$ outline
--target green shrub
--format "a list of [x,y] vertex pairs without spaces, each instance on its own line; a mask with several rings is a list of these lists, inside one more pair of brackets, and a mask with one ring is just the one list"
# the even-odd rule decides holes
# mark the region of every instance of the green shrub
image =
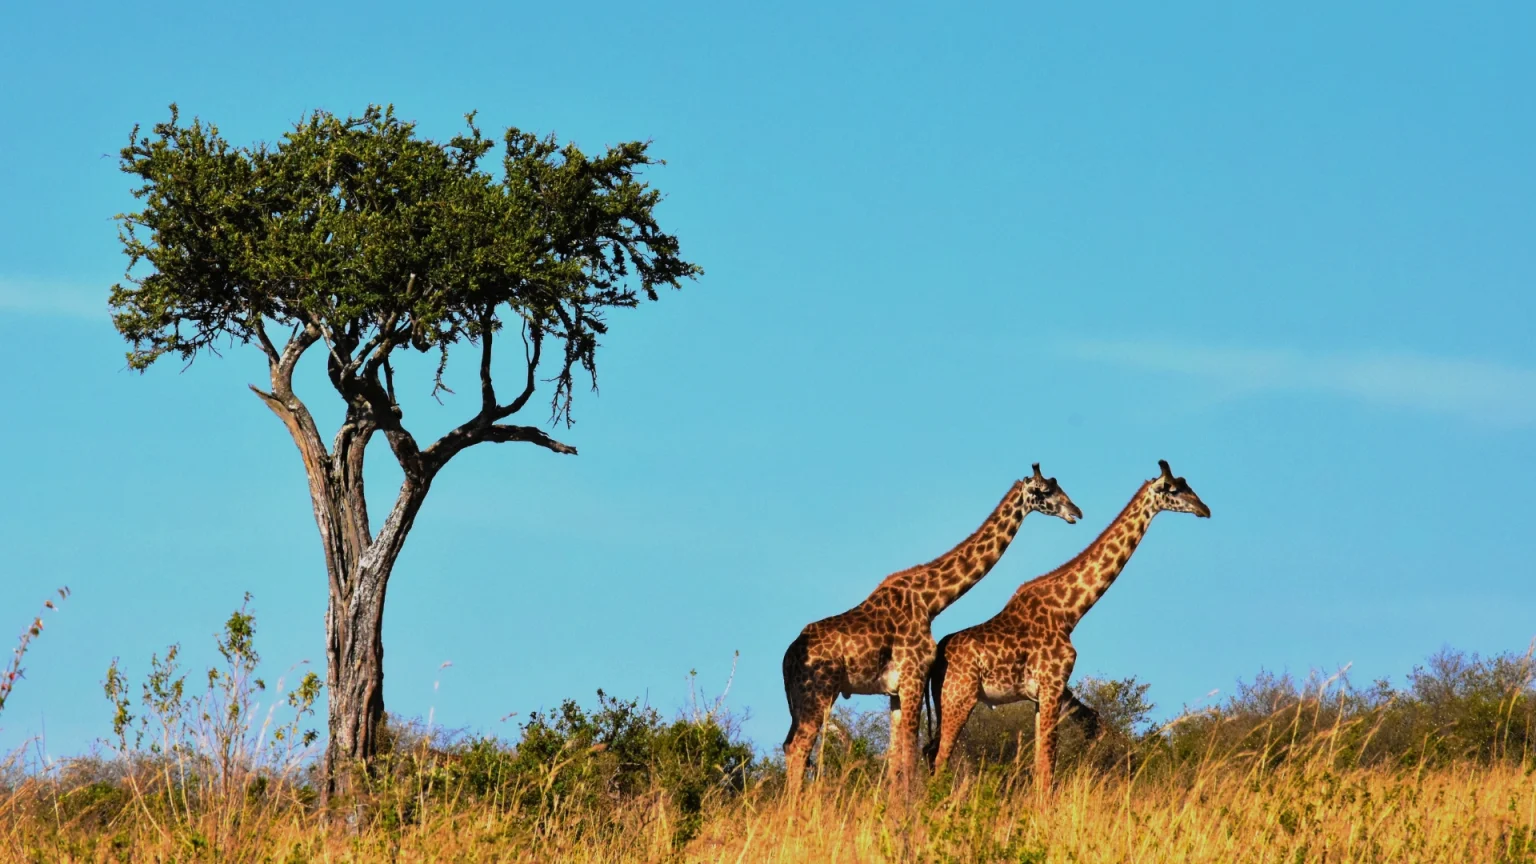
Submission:
[[665,795],[678,814],[678,842],[690,839],[710,798],[745,792],[756,765],[750,745],[740,739],[734,718],[718,710],[665,722],[657,710],[634,700],[616,699],[599,689],[595,708],[586,709],[573,700],[564,700],[557,709],[530,713],[514,745],[492,737],[455,735],[391,717],[380,737],[382,753],[372,788],[382,817],[392,826],[412,824],[422,800],[470,799],[527,817],[531,831],[562,813],[605,813],[655,791]]

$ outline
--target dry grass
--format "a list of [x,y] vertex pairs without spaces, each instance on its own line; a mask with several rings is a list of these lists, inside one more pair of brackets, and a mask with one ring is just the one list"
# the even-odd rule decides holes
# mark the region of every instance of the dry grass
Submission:
[[710,804],[695,838],[675,848],[677,810],[657,793],[601,815],[559,809],[535,819],[521,809],[468,803],[451,797],[420,797],[408,825],[400,823],[400,801],[377,801],[373,817],[358,832],[326,827],[312,810],[291,803],[241,804],[159,819],[152,801],[129,802],[113,816],[78,807],[64,778],[23,780],[0,805],[0,854],[17,861],[306,861],[819,862],[908,861],[1111,862],[1536,862],[1536,777],[1520,767],[1459,765],[1433,770],[1326,770],[1315,760],[1262,774],[1235,761],[1149,778],[1108,777],[1081,770],[1065,778],[1048,804],[1038,805],[1024,781],[994,770],[952,783],[945,777],[933,781],[922,798],[898,809],[874,784],[856,779],[816,783],[794,813],[770,782]]
[[1136,732],[1152,707],[1136,682],[1078,682],[1101,710],[1112,733],[1090,745],[1067,729],[1059,784],[1042,802],[1027,771],[1027,715],[1004,710],[974,718],[976,746],[961,762],[961,775],[931,778],[913,800],[896,803],[885,793],[881,775],[884,734],[878,719],[839,712],[819,753],[823,769],[793,808],[782,793],[782,763],[753,759],[720,701],[669,723],[648,707],[602,695],[595,710],[568,701],[555,711],[530,713],[516,744],[395,722],[382,730],[386,747],[355,809],[327,817],[316,808],[313,740],[301,729],[321,690],[313,674],[288,692],[280,679],[271,693],[255,674],[254,619],[242,605],[216,643],[225,665],[208,671],[206,691],[187,690],[176,646],[152,659],[137,706],[115,661],[106,684],[115,741],[101,754],[52,765],[0,760],[0,861],[139,862],[645,862],[1389,862],[1536,862],[1536,653],[1479,658],[1444,652],[1410,674],[1408,688],[1355,690],[1341,674],[1304,685],[1268,676],[1221,704]]

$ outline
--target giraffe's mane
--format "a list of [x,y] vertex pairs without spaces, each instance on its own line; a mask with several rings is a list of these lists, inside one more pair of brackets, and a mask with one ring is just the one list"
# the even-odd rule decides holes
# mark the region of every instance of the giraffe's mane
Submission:
[[1156,478],[1144,482],[1118,514],[1089,545],[1068,561],[1048,572],[1023,583],[1016,593],[1023,593],[1026,589],[1051,581],[1068,573],[1076,571],[1088,561],[1096,559],[1101,548],[1140,502]]
[[926,563],[902,569],[884,578],[876,589],[876,593],[886,588],[903,577],[916,573],[930,571],[956,554],[960,550],[975,541],[988,525],[993,524],[1014,498],[1020,486],[1025,482],[1022,478],[1012,484],[1007,492],[983,522],[965,538],[943,554]]

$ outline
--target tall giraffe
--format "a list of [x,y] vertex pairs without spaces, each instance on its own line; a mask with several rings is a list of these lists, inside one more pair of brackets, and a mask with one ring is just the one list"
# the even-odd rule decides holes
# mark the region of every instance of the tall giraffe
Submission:
[[783,674],[792,723],[784,745],[790,794],[799,791],[812,746],[827,712],[839,694],[888,694],[891,698],[891,740],[888,758],[894,784],[901,789],[913,774],[923,685],[937,648],[929,629],[933,618],[963,595],[996,564],[1030,510],[1056,516],[1072,524],[1083,515],[1053,478],[1045,478],[1036,462],[1032,476],[1016,481],[985,522],[951,551],[926,564],[903,570],[886,577],[869,597],[851,610],[807,625],[785,652]]
[[930,742],[928,753],[936,771],[948,761],[957,737],[978,700],[993,706],[1025,700],[1036,702],[1035,789],[1042,793],[1050,788],[1056,748],[1055,727],[1061,717],[1076,715],[1083,719],[1091,737],[1097,733],[1098,716],[1066,689],[1077,655],[1069,637],[1077,624],[1118,577],[1157,513],[1165,510],[1209,517],[1211,512],[1182,477],[1173,477],[1167,462],[1159,460],[1161,475],[1144,483],[1123,510],[1093,543],[1062,567],[1021,585],[1000,613],[989,620],[941,639],[927,685],[933,704],[932,718],[941,730],[937,742]]

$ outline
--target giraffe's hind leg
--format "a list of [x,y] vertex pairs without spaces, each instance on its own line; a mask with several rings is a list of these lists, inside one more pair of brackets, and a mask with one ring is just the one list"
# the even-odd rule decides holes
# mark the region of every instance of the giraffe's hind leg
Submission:
[[785,746],[786,774],[786,786],[791,797],[797,795],[801,788],[812,750],[828,711],[838,695],[836,691],[818,690],[802,693]]
[[792,797],[798,795],[814,741],[820,731],[827,712],[839,693],[833,672],[825,662],[811,660],[809,638],[803,633],[787,650],[783,663],[783,676],[792,723],[784,743],[786,766],[786,788]]
[[949,760],[960,733],[977,703],[981,685],[980,678],[971,664],[952,661],[947,669],[938,698],[939,710],[939,736],[933,766],[935,772],[942,770]]

